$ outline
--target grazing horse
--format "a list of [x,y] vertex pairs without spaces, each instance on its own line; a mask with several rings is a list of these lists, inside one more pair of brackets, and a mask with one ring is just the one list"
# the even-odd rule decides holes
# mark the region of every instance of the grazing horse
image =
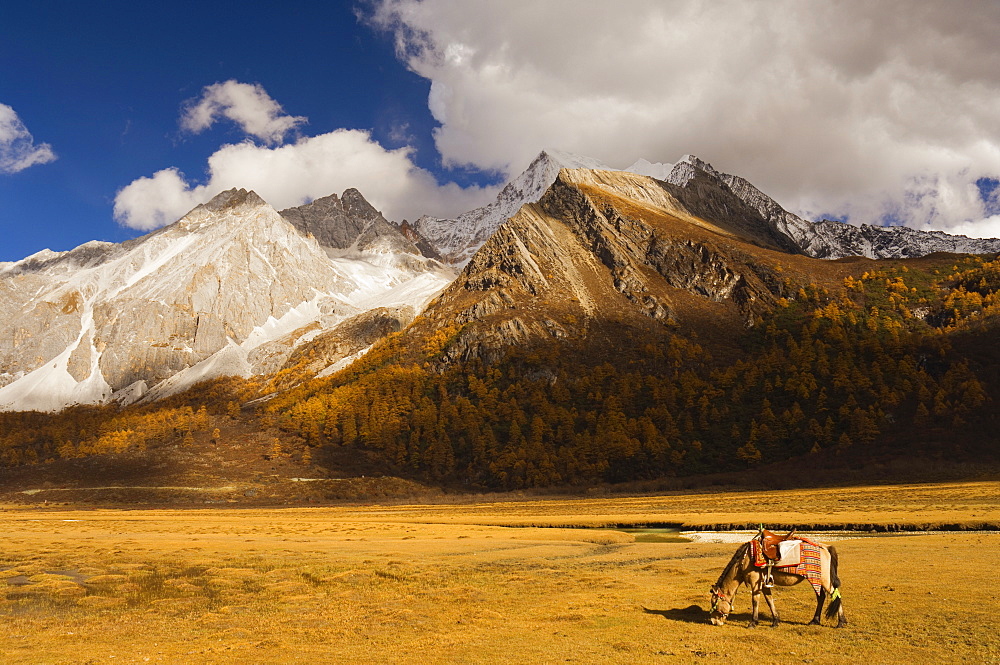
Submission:
[[[759,596],[763,594],[773,618],[771,626],[778,626],[779,617],[771,595],[771,588],[765,585],[766,569],[755,565],[752,547],[753,540],[740,546],[711,590],[712,602],[709,621],[714,625],[722,626],[732,610],[734,597],[741,584],[746,584],[751,593],[752,615],[749,627],[758,625],[759,607]],[[820,564],[819,578],[816,582],[817,607],[813,618],[809,625],[820,625],[821,613],[827,594],[832,599],[826,613],[827,618],[838,617],[837,628],[847,624],[842,605],[840,591],[840,581],[837,573],[838,557],[834,547],[816,543],[819,552]],[[775,567],[773,571],[773,584],[779,586],[791,586],[806,580],[806,576]]]

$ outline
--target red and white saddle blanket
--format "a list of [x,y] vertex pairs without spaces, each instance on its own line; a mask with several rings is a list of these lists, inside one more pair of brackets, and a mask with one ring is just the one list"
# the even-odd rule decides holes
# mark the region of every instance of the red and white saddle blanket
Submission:
[[[820,551],[820,545],[805,539],[784,541],[778,544],[779,552],[779,560],[773,563],[780,571],[799,575],[805,577],[818,594],[822,586],[822,581]],[[769,563],[763,553],[759,540],[755,539],[752,542],[752,555],[755,567],[764,567]]]

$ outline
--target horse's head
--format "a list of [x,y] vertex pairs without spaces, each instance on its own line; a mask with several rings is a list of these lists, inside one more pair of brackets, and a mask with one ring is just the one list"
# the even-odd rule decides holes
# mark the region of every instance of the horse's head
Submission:
[[724,625],[729,614],[732,610],[732,597],[728,596],[717,586],[713,586],[710,591],[712,599],[709,620],[711,624],[718,626]]

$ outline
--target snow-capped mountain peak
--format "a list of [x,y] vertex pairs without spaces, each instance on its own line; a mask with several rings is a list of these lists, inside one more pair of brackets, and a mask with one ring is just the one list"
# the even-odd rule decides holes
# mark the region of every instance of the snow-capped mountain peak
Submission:
[[[938,251],[980,253],[1000,250],[1000,239],[972,239],[935,232],[927,232],[901,227],[860,227],[834,222],[813,222],[805,220],[788,211],[744,178],[718,171],[709,163],[692,154],[685,154],[675,163],[653,163],[641,158],[623,171],[647,176],[692,192],[696,189],[703,194],[714,188],[725,196],[736,197],[764,222],[777,245],[818,258],[836,258],[859,255],[875,258],[894,258],[919,256]],[[538,201],[556,179],[562,168],[616,171],[594,159],[556,150],[544,150],[534,159],[526,170],[507,184],[492,203],[449,220],[424,216],[413,225],[417,232],[447,262],[460,267],[465,265],[472,256],[501,225],[525,204]]]
[[0,409],[56,410],[71,404],[102,402],[123,389],[131,400],[142,396],[146,388],[170,379],[169,391],[183,390],[197,380],[225,374],[244,374],[281,363],[303,336],[295,335],[262,354],[254,351],[306,326],[324,330],[373,307],[409,306],[417,311],[454,276],[451,272],[417,260],[397,262],[359,252],[351,257],[331,257],[316,239],[299,231],[253,191],[233,188],[196,207],[176,223],[125,243],[88,243],[68,252],[41,252],[4,268],[0,279],[0,393]]
[[[533,165],[537,162],[542,163],[548,162],[560,168],[601,170],[615,170],[596,159],[561,150],[547,149],[541,152],[532,163]],[[529,165],[529,170],[533,167]]]
[[464,213],[456,219],[445,219],[423,216],[413,226],[421,236],[432,244],[437,252],[449,263],[460,266],[465,264],[471,257],[507,219],[516,213],[524,204],[537,201],[552,184],[562,168],[577,169],[612,170],[598,160],[563,151],[547,149],[539,153],[526,170],[506,185],[494,201],[484,206]]

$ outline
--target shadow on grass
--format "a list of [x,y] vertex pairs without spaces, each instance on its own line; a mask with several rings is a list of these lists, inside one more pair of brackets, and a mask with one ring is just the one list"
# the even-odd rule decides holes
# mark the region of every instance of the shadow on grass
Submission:
[[681,621],[691,623],[706,623],[708,620],[709,613],[704,609],[698,605],[691,605],[685,608],[680,608],[660,610],[643,607],[643,613],[659,615],[667,619],[675,621]]
[[[658,615],[670,620],[699,624],[708,623],[709,617],[709,612],[698,605],[691,605],[685,608],[666,609],[664,610],[642,607],[644,613]],[[727,625],[747,626],[751,618],[751,612],[737,612],[729,615],[727,619]],[[771,617],[762,613],[760,617],[760,625],[770,625]],[[798,625],[803,626],[810,625],[803,621],[791,621],[783,620],[782,624]]]

